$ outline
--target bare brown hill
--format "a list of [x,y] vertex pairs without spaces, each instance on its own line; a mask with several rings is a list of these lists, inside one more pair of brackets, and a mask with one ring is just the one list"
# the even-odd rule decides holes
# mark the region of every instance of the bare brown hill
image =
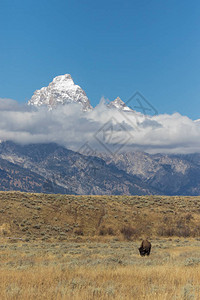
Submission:
[[28,240],[41,239],[46,241],[59,240],[67,240],[73,238],[80,240],[84,240],[89,237],[92,239],[107,239],[111,238],[131,240],[144,237],[170,237],[174,236],[185,237],[196,237],[200,236],[200,197],[190,197],[144,196],[93,196],[55,195],[14,192],[0,192],[0,236],[7,238],[12,238]]

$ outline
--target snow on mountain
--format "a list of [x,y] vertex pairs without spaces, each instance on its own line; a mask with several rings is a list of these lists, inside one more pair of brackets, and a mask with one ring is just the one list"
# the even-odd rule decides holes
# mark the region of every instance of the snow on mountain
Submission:
[[[74,84],[74,82],[70,74],[64,74],[66,75],[61,75],[54,78],[52,82],[46,87],[42,87],[40,90],[36,90],[31,98],[28,102],[29,105],[33,105],[38,107],[41,106],[48,106],[50,110],[60,104],[77,103],[81,104],[83,111],[89,111],[93,109],[87,96],[83,89],[78,85]],[[107,106],[108,108],[112,108],[129,112],[134,111],[128,107],[118,96],[115,100],[110,102]]]
[[39,90],[36,90],[31,98],[28,103],[29,105],[40,106],[46,105],[47,106],[51,109],[56,106],[60,104],[77,103],[81,104],[82,106],[83,111],[88,111],[92,110],[92,105],[91,107],[90,102],[85,92],[81,88],[80,86],[74,84],[74,82],[70,74],[66,74],[64,75],[58,76],[54,78],[52,82],[47,86],[49,87],[43,87]]
[[120,98],[121,97],[117,97],[115,100],[110,102],[107,106],[110,108],[117,108],[118,110],[129,111],[133,111],[127,106],[126,105]]

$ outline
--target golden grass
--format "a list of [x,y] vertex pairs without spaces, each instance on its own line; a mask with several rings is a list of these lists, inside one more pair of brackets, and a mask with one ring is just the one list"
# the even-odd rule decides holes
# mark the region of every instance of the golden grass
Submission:
[[[117,299],[171,299],[175,296],[182,300],[185,292],[196,296],[199,295],[200,269],[195,267],[192,268],[188,271],[181,267],[171,267],[166,266],[148,267],[118,267],[114,270],[110,270],[99,267],[94,269],[85,267],[81,267],[74,270],[68,269],[61,271],[54,268],[43,269],[37,268],[31,269],[24,271],[4,271],[0,273],[0,277],[1,299],[64,299],[108,299],[112,298]],[[188,282],[192,282],[188,288],[189,290],[187,291]]]
[[187,270],[182,267],[170,267],[166,265],[165,266],[147,267],[121,267],[111,270],[99,267],[94,269],[85,267],[81,267],[73,270],[69,269],[62,271],[55,268],[42,269],[38,268],[21,271],[8,271],[0,272],[0,277],[1,299],[70,299],[133,299],[149,299],[154,300],[167,299],[199,299],[199,285],[200,279],[199,268],[194,267]]
[[[84,196],[62,195],[49,195],[13,192],[0,192],[0,300],[9,299],[18,299],[23,300],[34,299],[67,299],[71,300],[110,299],[126,299],[173,300],[182,299],[187,300],[200,299],[200,197],[135,196]],[[151,239],[152,245],[152,254],[148,257],[139,257],[138,248],[142,238],[147,236]]]
[[153,247],[151,257],[140,257],[137,250],[137,245],[139,241],[135,243],[130,242],[94,243],[58,243],[54,244],[44,243],[10,244],[1,242],[2,248],[0,251],[1,260],[0,273],[0,288],[1,294],[0,299],[18,299],[22,300],[33,299],[67,299],[71,300],[94,299],[114,299],[118,300],[125,299],[133,299],[137,300],[142,299],[156,300],[181,299],[200,299],[200,253],[197,251],[200,245],[200,241],[183,239],[171,241],[169,240],[152,241]]

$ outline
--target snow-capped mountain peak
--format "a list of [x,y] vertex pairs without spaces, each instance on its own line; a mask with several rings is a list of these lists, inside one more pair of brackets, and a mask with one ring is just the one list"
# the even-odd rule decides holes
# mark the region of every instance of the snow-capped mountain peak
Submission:
[[117,97],[114,101],[111,101],[108,105],[109,108],[116,108],[120,110],[127,111],[133,111],[127,106],[126,105],[120,98],[121,97]]
[[56,106],[60,104],[77,103],[81,104],[83,111],[88,111],[92,109],[92,107],[88,98],[85,92],[81,88],[81,87],[75,84],[70,74],[64,74],[66,75],[61,75],[54,78],[52,82],[46,87],[42,87],[40,90],[36,90],[31,98],[28,103],[29,105],[40,106],[46,105],[47,106],[51,109]]

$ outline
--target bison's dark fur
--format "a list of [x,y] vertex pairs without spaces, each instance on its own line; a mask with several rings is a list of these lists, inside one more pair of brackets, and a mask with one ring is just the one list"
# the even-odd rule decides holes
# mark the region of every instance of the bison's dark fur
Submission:
[[151,243],[146,239],[147,240],[143,240],[139,249],[139,251],[141,256],[145,256],[145,255],[149,256],[151,249]]

